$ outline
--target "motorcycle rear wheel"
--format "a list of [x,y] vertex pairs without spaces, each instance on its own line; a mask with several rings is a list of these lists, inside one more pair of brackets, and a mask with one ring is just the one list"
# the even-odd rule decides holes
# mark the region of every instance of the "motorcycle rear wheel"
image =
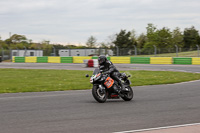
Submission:
[[100,89],[98,85],[94,85],[92,89],[92,94],[95,100],[99,102],[99,103],[103,103],[106,102],[107,98],[107,94],[105,93],[100,92]]
[[126,92],[122,94],[125,96],[121,97],[124,101],[131,101],[134,95],[132,88],[130,86],[126,87],[129,89],[129,92]]

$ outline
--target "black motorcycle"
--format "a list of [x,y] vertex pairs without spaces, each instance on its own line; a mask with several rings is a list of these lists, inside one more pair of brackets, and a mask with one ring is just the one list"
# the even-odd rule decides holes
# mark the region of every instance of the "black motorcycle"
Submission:
[[[120,96],[124,101],[128,101],[132,100],[134,94],[132,88],[130,87],[131,81],[127,78],[131,76],[130,75],[128,76],[124,73],[120,74],[120,78],[125,87],[125,91],[119,91],[120,89],[120,85],[119,87],[118,82],[112,79],[109,74],[105,74],[100,70],[97,68],[96,68],[93,73],[93,74],[90,78],[90,83],[93,84],[92,93],[92,94],[96,101],[100,102],[98,103],[102,103],[106,102],[107,99],[120,99]],[[87,77],[89,77],[88,73],[86,76]]]

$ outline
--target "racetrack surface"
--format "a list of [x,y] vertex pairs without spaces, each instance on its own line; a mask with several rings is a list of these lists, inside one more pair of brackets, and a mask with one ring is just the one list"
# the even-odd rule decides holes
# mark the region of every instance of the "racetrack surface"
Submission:
[[[92,97],[91,90],[75,91],[43,92],[31,93],[20,93],[0,94],[0,133],[25,133],[29,132],[38,133],[108,133],[144,129],[169,126],[196,123],[200,123],[200,103],[199,105],[200,97],[200,81],[191,81],[193,82],[178,83],[176,84],[162,85],[142,86],[133,88],[135,95],[132,101],[128,102],[124,102],[123,100],[109,100],[105,103],[101,104],[96,102]],[[121,70],[140,70],[144,68],[146,70],[172,70],[194,72],[198,72],[200,66],[187,65],[183,67],[182,66],[166,65],[133,65],[117,64],[116,66]],[[47,68],[58,69],[65,69],[69,67],[79,70],[80,69],[91,70],[95,68],[83,68],[82,64],[67,64],[63,65],[57,64],[52,64],[47,67],[46,64],[39,64],[39,65],[28,63],[17,64],[7,63],[11,68],[15,66],[17,68],[28,68],[43,69]],[[3,62],[0,67],[5,66]]]

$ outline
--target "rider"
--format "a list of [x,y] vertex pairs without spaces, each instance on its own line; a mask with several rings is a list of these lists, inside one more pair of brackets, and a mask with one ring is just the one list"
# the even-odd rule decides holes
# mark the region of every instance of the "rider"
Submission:
[[[121,75],[120,73],[116,68],[111,61],[107,60],[106,56],[102,55],[101,54],[98,58],[99,66],[100,70],[103,70],[103,73],[106,74],[110,74],[111,78],[112,78],[117,81],[120,86],[121,87],[121,91],[125,91],[125,88],[123,84],[119,78],[120,74]],[[118,91],[119,93],[120,91],[120,90]]]

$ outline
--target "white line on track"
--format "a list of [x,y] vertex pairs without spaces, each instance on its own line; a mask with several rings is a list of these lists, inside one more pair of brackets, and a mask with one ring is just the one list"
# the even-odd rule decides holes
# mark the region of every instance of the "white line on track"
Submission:
[[19,96],[13,97],[15,96],[11,97],[1,97],[0,100],[3,99],[21,99],[30,98],[34,98],[47,97],[59,96],[66,95],[70,95],[68,94],[57,94],[53,95],[47,95],[33,96]]
[[147,131],[158,130],[163,129],[176,128],[190,126],[200,125],[200,123],[191,123],[193,124],[189,124],[177,125],[171,126],[161,127],[153,128],[145,129],[133,130],[127,131],[113,132],[114,133],[131,133],[142,132]]
[[164,84],[166,85],[170,85],[179,84],[192,83],[196,82],[200,82],[200,80],[194,80],[190,81],[187,81],[178,83],[168,84]]

